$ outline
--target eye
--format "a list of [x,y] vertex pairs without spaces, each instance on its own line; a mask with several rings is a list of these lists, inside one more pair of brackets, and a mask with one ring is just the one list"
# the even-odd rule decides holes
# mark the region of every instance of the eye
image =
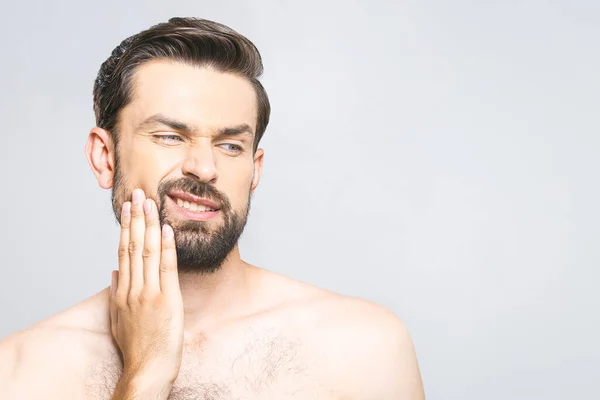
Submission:
[[244,150],[243,149],[240,145],[229,143],[222,143],[224,144],[220,144],[220,146],[230,153],[240,153]]
[[184,140],[178,135],[153,135],[154,138],[162,142],[168,143],[172,143],[181,142]]

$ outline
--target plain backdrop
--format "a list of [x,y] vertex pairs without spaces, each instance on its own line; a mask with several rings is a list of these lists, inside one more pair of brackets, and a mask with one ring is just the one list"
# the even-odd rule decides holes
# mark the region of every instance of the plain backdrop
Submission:
[[348,295],[362,297],[389,307],[402,318],[414,338],[428,399],[495,400],[600,398],[600,297],[597,287],[600,282],[599,96],[600,90],[600,2],[590,0],[320,1],[30,1],[1,3],[0,105],[2,212],[0,298],[0,337],[17,331],[72,305],[106,287],[116,263],[117,226],[113,219],[108,192],[99,188],[82,152],[89,129],[94,126],[91,89],[99,66],[122,39],[172,16],[196,16],[223,22],[255,41],[265,61],[264,83],[273,105],[272,119],[262,143],[266,153],[263,178],[240,247],[248,262]]

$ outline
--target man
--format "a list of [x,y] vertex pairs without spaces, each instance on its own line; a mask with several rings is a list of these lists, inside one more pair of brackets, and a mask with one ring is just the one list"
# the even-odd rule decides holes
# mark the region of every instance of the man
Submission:
[[0,398],[5,400],[44,399],[398,399],[415,400],[425,398],[411,338],[398,318],[388,310],[365,301],[339,295],[247,264],[240,257],[237,243],[247,220],[251,196],[260,182],[264,152],[258,146],[268,124],[270,109],[268,98],[258,79],[262,72],[261,56],[250,41],[224,25],[204,20],[173,18],[123,41],[101,67],[94,88],[94,106],[97,125],[91,131],[84,151],[101,188],[112,189],[113,212],[121,225],[118,271],[114,271],[110,287],[65,311],[0,341]]

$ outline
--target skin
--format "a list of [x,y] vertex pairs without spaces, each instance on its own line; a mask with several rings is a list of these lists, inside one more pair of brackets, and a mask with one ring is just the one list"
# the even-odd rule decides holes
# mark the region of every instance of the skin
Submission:
[[[189,177],[211,185],[227,196],[234,210],[243,210],[260,181],[264,150],[252,151],[253,135],[216,136],[220,128],[245,124],[256,126],[256,100],[251,84],[239,76],[172,62],[154,61],[137,68],[133,101],[123,109],[119,119],[121,166],[128,190],[116,203],[121,215],[118,271],[114,271],[111,286],[68,309],[0,341],[0,398],[7,400],[29,398],[134,399],[243,398],[266,399],[308,398],[315,399],[424,399],[423,387],[412,341],[404,325],[391,311],[370,302],[337,294],[248,264],[241,259],[237,244],[219,270],[210,274],[177,271],[174,231],[178,225],[160,227],[156,194],[160,181]],[[115,146],[108,132],[96,127],[90,132],[85,153],[101,188],[112,189],[115,175]],[[166,126],[156,125],[136,130],[142,121],[158,113],[195,127],[194,134],[181,143],[156,136],[183,134]],[[223,223],[222,215],[206,222],[210,232]]]

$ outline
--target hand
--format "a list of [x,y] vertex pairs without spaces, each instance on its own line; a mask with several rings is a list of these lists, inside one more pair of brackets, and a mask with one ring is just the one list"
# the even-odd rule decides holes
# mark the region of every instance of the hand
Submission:
[[173,229],[166,224],[161,231],[156,203],[150,199],[145,199],[144,193],[140,188],[133,191],[133,203],[126,202],[122,207],[120,241],[118,254],[119,262],[119,271],[113,271],[110,295],[110,313],[112,334],[122,353],[124,366],[124,373],[121,379],[130,382],[144,382],[153,387],[159,387],[169,391],[179,372],[182,357],[183,337],[183,304],[178,279],[176,250]]

